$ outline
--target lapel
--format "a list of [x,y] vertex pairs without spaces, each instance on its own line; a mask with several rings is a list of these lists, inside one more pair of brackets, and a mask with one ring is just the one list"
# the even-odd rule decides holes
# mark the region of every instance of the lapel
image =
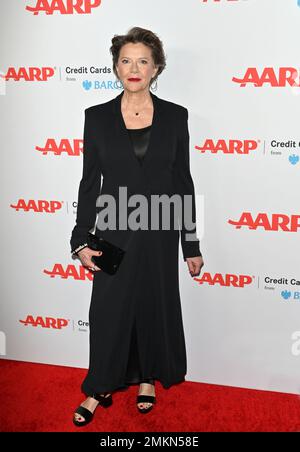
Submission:
[[113,99],[112,104],[112,110],[115,117],[115,130],[117,142],[121,150],[127,153],[129,159],[139,172],[142,172],[155,160],[156,154],[160,149],[160,141],[161,131],[163,127],[164,113],[163,103],[162,100],[150,91],[150,94],[152,98],[154,110],[151,130],[148,147],[142,163],[141,165],[134,152],[134,149],[121,112],[121,100],[124,93],[124,89],[120,94]]

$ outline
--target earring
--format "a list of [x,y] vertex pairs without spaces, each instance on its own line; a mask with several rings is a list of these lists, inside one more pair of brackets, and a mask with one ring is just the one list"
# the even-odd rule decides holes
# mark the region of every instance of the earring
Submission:
[[123,83],[122,83],[120,79],[116,78],[115,81],[115,85],[117,89],[124,89]]
[[155,81],[155,87],[153,88],[151,83],[150,88],[151,89],[154,91],[158,90],[157,89],[157,78]]

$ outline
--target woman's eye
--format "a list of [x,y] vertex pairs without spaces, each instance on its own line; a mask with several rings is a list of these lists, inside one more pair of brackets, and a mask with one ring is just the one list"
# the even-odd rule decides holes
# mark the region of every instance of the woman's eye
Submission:
[[[129,61],[127,59],[123,59],[122,62],[122,63],[126,63]],[[147,60],[141,60],[142,63],[145,64],[143,63],[147,64]]]

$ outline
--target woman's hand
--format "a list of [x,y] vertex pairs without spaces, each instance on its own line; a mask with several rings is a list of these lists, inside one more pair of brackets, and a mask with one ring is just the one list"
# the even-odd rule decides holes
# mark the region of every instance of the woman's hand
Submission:
[[204,263],[202,256],[198,256],[194,257],[186,258],[186,260],[191,276],[198,276],[200,275],[200,271]]
[[89,270],[98,271],[102,271],[101,268],[97,267],[95,263],[91,260],[92,256],[100,256],[102,253],[102,251],[95,251],[88,247],[84,248],[78,252],[78,256],[83,266],[88,268]]

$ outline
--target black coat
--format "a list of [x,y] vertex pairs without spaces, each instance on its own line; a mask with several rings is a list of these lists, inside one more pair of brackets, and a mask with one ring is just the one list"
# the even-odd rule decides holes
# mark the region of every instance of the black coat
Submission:
[[[158,379],[165,388],[184,380],[186,372],[186,353],[179,288],[178,261],[179,230],[174,227],[164,231],[161,226],[156,230],[121,230],[117,225],[117,229],[95,230],[96,234],[127,251],[116,275],[109,275],[102,271],[95,271],[89,315],[90,339],[90,355],[89,370],[81,389],[88,395],[98,392],[126,389],[129,385],[147,378]],[[150,201],[150,195],[192,194],[193,206],[191,214],[193,222],[196,217],[194,187],[189,165],[189,146],[188,111],[185,107],[160,98],[151,92],[154,109],[150,140],[142,166],[138,161],[128,134],[121,110],[122,91],[119,95],[107,102],[89,107],[85,110],[83,171],[78,194],[77,218],[70,242],[72,250],[86,241],[88,231],[94,228],[97,214],[105,207],[95,207],[99,194],[112,194],[116,200],[118,219],[118,205],[119,187],[126,187],[128,199],[132,194],[142,194]],[[184,223],[182,227],[181,242],[184,260],[188,257],[200,256],[199,240],[186,240]],[[128,207],[128,215],[135,209]],[[196,227],[192,232],[196,238]],[[174,217],[171,213],[171,226]]]

